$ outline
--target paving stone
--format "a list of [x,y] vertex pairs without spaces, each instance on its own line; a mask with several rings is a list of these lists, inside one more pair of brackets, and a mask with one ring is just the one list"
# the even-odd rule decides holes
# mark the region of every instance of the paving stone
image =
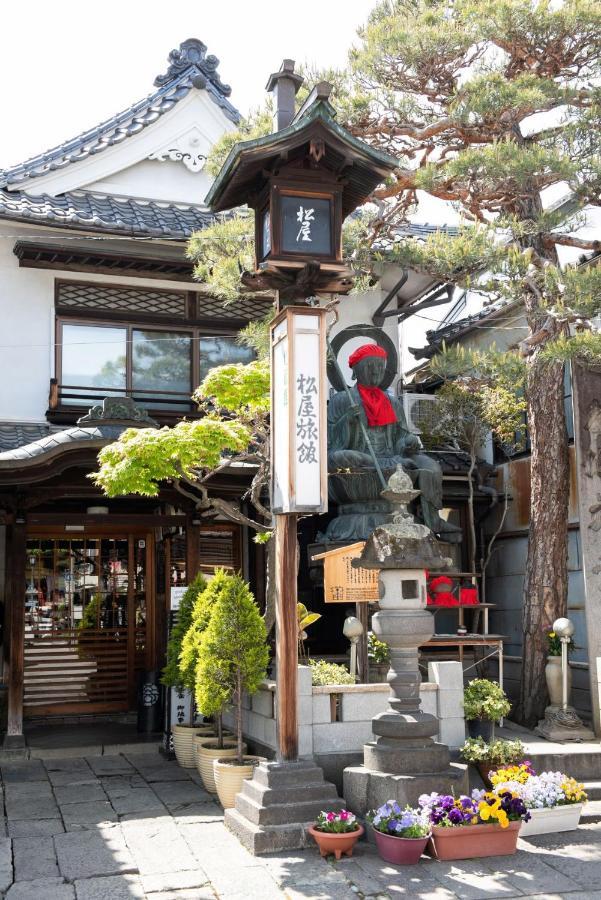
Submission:
[[109,802],[105,801],[99,801],[61,804],[61,811],[65,825],[67,830],[71,830],[71,826],[96,825],[107,822],[117,822],[118,818],[117,814]]
[[136,788],[131,790],[126,796],[111,797],[111,802],[117,814],[121,815],[152,810],[159,811],[165,808],[154,792],[148,788]]
[[140,774],[135,774],[130,776],[125,775],[105,776],[100,779],[100,783],[107,794],[110,798],[122,796],[127,796],[132,790],[136,790],[141,788],[146,789],[147,784]]
[[101,877],[75,881],[75,887],[77,900],[133,900],[137,898],[144,900],[145,895],[138,875],[124,874],[115,876]]
[[[249,867],[227,866],[221,865],[210,874],[211,885],[215,890],[220,900],[263,900],[281,900],[285,895],[269,872],[261,865]],[[349,891],[348,883],[344,882]]]
[[46,781],[47,777],[46,771],[40,760],[26,760],[11,763],[7,763],[0,765],[0,770],[4,784],[19,782]]
[[12,846],[12,842],[10,838],[4,837],[0,839],[0,892],[7,890],[13,881]]
[[53,797],[17,797],[13,799],[7,795],[6,802],[6,815],[9,820],[38,819],[54,819],[59,817],[60,813],[57,805]]
[[[215,900],[216,896],[213,890],[208,886],[198,889],[198,888],[173,891],[167,891],[159,893],[151,893],[146,895],[147,900]],[[280,894],[280,899],[284,896]]]
[[562,867],[554,868],[534,853],[519,851],[514,855],[491,858],[485,861],[491,871],[503,872],[507,882],[519,891],[527,895],[535,891],[540,893],[546,890],[558,893],[571,891],[574,887],[573,881],[562,873]]
[[227,857],[229,869],[261,865],[260,858],[252,856],[224,826],[221,821],[213,823],[194,824],[178,826],[181,834],[185,839],[200,864],[204,868],[212,884],[214,875],[219,873],[222,866],[221,860]]
[[14,881],[28,881],[50,877],[59,877],[59,872],[56,860],[53,837],[26,837],[13,839],[13,853],[14,875]]
[[82,774],[92,774],[89,766],[87,762],[84,758],[72,757],[55,757],[57,758],[43,760],[44,766],[48,772],[67,772],[73,774],[77,773]]
[[164,891],[176,891],[186,889],[198,888],[208,885],[208,877],[200,867],[193,870],[139,876],[144,890],[147,894],[160,893]]
[[192,782],[188,781],[173,781],[169,782],[156,782],[152,784],[152,789],[157,795],[167,808],[172,809],[197,803],[203,803],[212,802],[212,797],[208,792]]
[[6,900],[75,900],[75,890],[73,885],[66,884],[62,878],[47,878],[30,881],[18,882],[13,885],[5,896]]
[[[313,885],[298,884],[291,888],[287,888],[285,894],[279,896],[285,896],[286,900],[357,900],[357,894],[353,892],[347,882],[345,885],[339,884],[333,885],[329,882],[327,888],[322,890],[318,889]],[[226,900],[230,900],[229,895],[222,895]],[[413,897],[416,898],[421,895],[414,894]],[[383,899],[388,900],[388,895]]]
[[65,786],[89,784],[99,784],[99,778],[88,767],[87,771],[83,769],[73,773],[66,771],[52,771],[48,772],[48,779],[53,786]]
[[5,798],[18,802],[23,799],[38,798],[52,799],[53,795],[53,789],[51,784],[47,781],[43,782],[20,782],[7,784],[5,790]]
[[141,874],[146,875],[165,873],[183,870],[193,870],[197,868],[197,860],[186,842],[171,818],[156,821],[132,820],[124,821],[121,826],[126,842],[132,853]]
[[95,775],[100,776],[123,774],[121,775],[135,774],[133,768],[126,758],[118,755],[112,756],[89,757],[86,761]]
[[464,900],[485,900],[485,898],[509,898],[520,892],[514,885],[508,882],[506,874],[502,867],[494,873],[488,868],[487,861],[478,859],[474,860],[462,860],[454,862],[441,862],[431,868],[430,872],[443,887],[455,893]]
[[178,781],[189,782],[191,781],[185,769],[169,763],[165,763],[161,765],[156,765],[150,768],[145,768],[139,769],[140,773],[149,784],[156,782]]
[[83,830],[57,835],[54,839],[58,863],[61,874],[70,881],[95,876],[137,872],[137,867],[121,833],[118,828],[99,828],[92,830]]
[[188,806],[173,810],[173,814],[174,820],[178,826],[204,823],[219,822],[223,822],[223,810],[214,802],[209,802],[205,803],[192,804]]
[[64,833],[65,829],[63,824],[62,819],[54,818],[56,819],[24,820],[12,820],[8,822],[8,834],[10,838],[52,836],[60,833]]
[[60,786],[55,786],[54,791],[55,797],[59,805],[73,803],[85,803],[95,801],[105,801],[107,797],[100,783],[90,783],[78,784],[76,785],[72,784]]

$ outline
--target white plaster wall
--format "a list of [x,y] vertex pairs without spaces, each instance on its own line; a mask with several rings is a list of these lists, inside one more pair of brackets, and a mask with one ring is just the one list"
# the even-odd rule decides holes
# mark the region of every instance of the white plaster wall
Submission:
[[76,234],[63,230],[38,229],[18,223],[1,223],[0,228],[0,358],[2,377],[0,381],[0,421],[44,422],[48,405],[49,383],[54,374],[54,342],[55,326],[54,287],[56,279],[95,282],[180,290],[192,287],[181,283],[160,279],[132,278],[117,274],[113,276],[89,273],[79,273],[19,267],[19,261],[12,250],[18,239],[30,241],[39,236],[45,241],[56,238],[57,246],[65,246]]
[[183,163],[167,159],[162,161],[156,160],[143,160],[85,188],[88,193],[111,194],[123,197],[128,197],[188,205],[202,204],[213,180],[204,171],[192,172]]
[[14,241],[14,229],[1,226],[0,231],[0,353],[2,376],[0,380],[0,420],[25,422],[43,422],[48,404],[49,381],[53,374],[53,273],[35,269],[19,269],[18,260],[13,251]]

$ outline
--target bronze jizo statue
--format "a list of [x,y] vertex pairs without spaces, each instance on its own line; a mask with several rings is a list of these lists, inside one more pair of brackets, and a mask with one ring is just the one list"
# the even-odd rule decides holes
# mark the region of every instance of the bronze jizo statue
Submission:
[[388,396],[380,386],[385,377],[387,352],[377,344],[365,344],[353,352],[348,361],[356,383],[350,390],[337,392],[330,400],[328,411],[328,461],[332,496],[339,504],[339,518],[330,523],[325,537],[329,540],[365,540],[378,525],[390,520],[390,507],[381,498],[382,484],[376,470],[375,457],[386,479],[400,464],[410,476],[415,487],[420,491],[419,510],[423,521],[440,540],[454,542],[461,541],[461,529],[442,519],[438,511],[442,508],[442,471],[437,461],[425,453],[417,436],[409,431],[401,402]]

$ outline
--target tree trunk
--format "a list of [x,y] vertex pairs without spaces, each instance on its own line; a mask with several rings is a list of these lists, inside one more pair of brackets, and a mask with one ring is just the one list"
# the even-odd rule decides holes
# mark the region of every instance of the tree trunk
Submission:
[[546,661],[546,631],[557,617],[565,615],[567,604],[567,531],[569,492],[569,458],[564,406],[564,364],[559,362],[541,364],[534,359],[529,367],[527,382],[528,425],[531,444],[531,493],[528,553],[524,583],[522,672],[520,701],[517,713],[519,720],[528,727],[534,726],[544,712],[547,696],[544,668]]
[[235,698],[236,716],[237,753],[237,758],[240,765],[243,765],[243,746],[242,723],[242,687],[241,670],[238,669],[236,677],[236,694]]

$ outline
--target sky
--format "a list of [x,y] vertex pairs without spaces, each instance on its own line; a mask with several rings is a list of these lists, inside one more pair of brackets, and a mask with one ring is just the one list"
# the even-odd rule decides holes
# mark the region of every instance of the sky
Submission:
[[0,128],[0,168],[10,166],[72,137],[116,113],[153,91],[154,76],[166,71],[168,52],[189,37],[200,38],[220,61],[219,72],[223,81],[232,86],[231,102],[243,113],[261,103],[269,73],[278,70],[284,57],[321,66],[343,66],[348,49],[356,39],[357,28],[364,23],[376,0],[235,0],[170,0],[104,0],[100,5],[74,0],[28,0],[26,4],[5,3],[2,9],[2,50],[0,54],[0,95],[2,99],[2,120]]

